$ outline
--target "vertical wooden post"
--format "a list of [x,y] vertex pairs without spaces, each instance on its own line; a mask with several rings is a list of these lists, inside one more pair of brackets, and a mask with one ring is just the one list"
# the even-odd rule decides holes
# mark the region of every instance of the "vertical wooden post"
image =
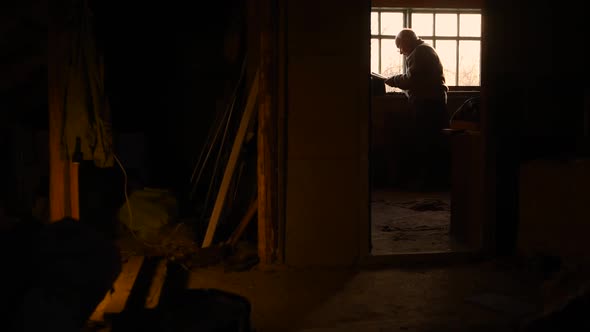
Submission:
[[276,142],[276,170],[277,175],[276,190],[277,211],[276,216],[275,228],[277,233],[276,240],[276,263],[281,264],[285,262],[284,248],[285,246],[285,232],[286,220],[285,213],[286,163],[286,129],[287,125],[286,108],[286,73],[287,69],[286,65],[287,61],[286,54],[286,0],[277,0],[277,21],[275,25],[277,45],[276,50],[277,64],[276,68],[277,72],[275,85],[277,90],[276,113],[276,133],[277,137]]
[[64,93],[67,69],[65,60],[69,49],[68,33],[65,27],[65,18],[64,3],[60,1],[49,3],[48,47],[48,103],[49,121],[48,125],[49,141],[49,222],[54,222],[68,216],[79,220],[78,187],[78,165],[62,158],[61,146],[64,122]]
[[276,0],[259,0],[260,20],[260,77],[257,143],[258,213],[258,252],[261,265],[266,265],[273,262],[276,248],[276,191],[277,176],[276,171],[275,145],[276,139],[276,92],[275,88],[277,63],[276,58],[275,16],[276,8]]
[[69,172],[67,163],[61,157],[61,140],[63,129],[63,106],[64,58],[66,47],[66,37],[58,8],[61,7],[50,2],[49,7],[48,46],[48,98],[49,126],[48,130],[49,138],[49,221],[54,222],[66,216],[66,196],[67,192],[66,183],[66,174]]

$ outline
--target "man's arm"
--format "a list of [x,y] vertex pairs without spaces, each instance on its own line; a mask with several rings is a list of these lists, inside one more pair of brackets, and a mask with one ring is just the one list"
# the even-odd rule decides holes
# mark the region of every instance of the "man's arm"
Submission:
[[407,70],[405,74],[401,74],[395,75],[387,79],[384,83],[390,86],[395,87],[406,90],[411,88],[414,82],[414,72],[416,71],[414,57],[408,59],[407,64]]
[[395,78],[401,75],[396,75],[392,76],[384,81],[385,84],[393,87],[397,87],[396,83],[395,82]]
[[416,85],[422,84],[428,73],[436,62],[439,62],[433,56],[429,48],[418,46],[412,54],[407,58],[406,65],[406,73],[392,76],[385,81],[387,85],[405,90],[417,87]]

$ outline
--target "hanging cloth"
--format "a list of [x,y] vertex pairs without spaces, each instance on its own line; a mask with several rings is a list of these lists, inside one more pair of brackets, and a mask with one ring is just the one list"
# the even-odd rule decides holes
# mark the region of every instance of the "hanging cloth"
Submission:
[[80,1],[69,18],[69,50],[66,65],[64,97],[64,122],[62,140],[62,156],[67,160],[72,160],[81,153],[82,160],[93,160],[97,167],[112,167],[114,163],[110,109],[104,86],[104,66],[103,57],[99,54],[96,44],[96,37],[92,28],[92,15],[87,1]]

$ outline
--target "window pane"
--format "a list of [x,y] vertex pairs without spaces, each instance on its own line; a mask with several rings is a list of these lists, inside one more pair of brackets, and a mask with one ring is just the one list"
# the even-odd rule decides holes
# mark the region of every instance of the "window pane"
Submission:
[[457,14],[436,14],[436,23],[435,36],[457,36]]
[[[402,73],[403,71],[402,63],[403,59],[397,48],[393,39],[382,39],[381,50],[382,61],[381,74],[388,77],[393,75]],[[401,91],[401,90],[394,88],[386,86],[386,92]]]
[[381,74],[385,76],[390,76],[394,74],[402,73],[402,56],[399,52],[395,44],[394,40],[390,39],[383,39],[381,46],[381,54],[382,60]]
[[[404,26],[404,20],[410,23],[416,34],[429,44],[436,48],[443,64],[446,81],[449,86],[480,86],[481,54],[481,13],[474,12],[464,13],[454,13],[449,11],[436,13],[423,11],[411,12],[407,13],[410,17],[400,10],[382,12],[376,9],[371,12],[370,30],[373,36],[381,35],[386,38],[371,38],[371,71],[387,76],[402,73],[404,69],[403,57],[395,45],[394,37]],[[385,86],[388,92],[401,90]],[[473,40],[457,40],[462,37],[466,37]]]
[[439,56],[443,65],[445,78],[448,86],[456,86],[456,53],[457,41],[452,41],[438,40],[436,44],[436,49]]
[[378,19],[379,15],[378,12],[371,12],[371,33],[372,35],[376,35],[379,33],[378,24]]
[[371,39],[371,71],[376,73],[380,73],[379,66],[379,53],[380,55],[379,46],[379,40],[377,39]]
[[401,13],[381,12],[381,35],[395,36],[403,27],[403,14]]
[[433,14],[416,13],[412,13],[412,25],[411,27],[418,36],[433,36],[433,32],[434,24],[433,20],[434,16]]
[[481,37],[481,14],[460,14],[460,36]]
[[480,86],[480,51],[481,49],[479,41],[459,41],[459,86]]

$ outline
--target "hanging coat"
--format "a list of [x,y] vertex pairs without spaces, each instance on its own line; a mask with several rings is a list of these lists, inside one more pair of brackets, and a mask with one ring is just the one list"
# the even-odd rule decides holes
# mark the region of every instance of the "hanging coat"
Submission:
[[65,76],[64,103],[64,122],[62,140],[62,156],[67,160],[72,160],[76,156],[81,156],[83,160],[93,160],[96,167],[111,167],[114,163],[110,110],[104,86],[104,62],[96,46],[96,39],[92,27],[92,16],[86,1],[81,1],[70,18],[69,25],[69,49]]

